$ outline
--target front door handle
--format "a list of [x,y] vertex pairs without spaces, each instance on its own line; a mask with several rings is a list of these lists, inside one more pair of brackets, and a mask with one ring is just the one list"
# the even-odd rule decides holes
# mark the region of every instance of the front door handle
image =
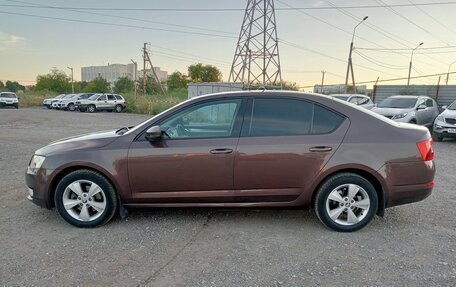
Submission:
[[214,149],[209,152],[212,154],[229,154],[233,152],[233,149],[221,148],[217,149]]
[[317,146],[315,147],[311,147],[309,150],[309,151],[314,152],[328,152],[332,151],[332,147],[322,146]]

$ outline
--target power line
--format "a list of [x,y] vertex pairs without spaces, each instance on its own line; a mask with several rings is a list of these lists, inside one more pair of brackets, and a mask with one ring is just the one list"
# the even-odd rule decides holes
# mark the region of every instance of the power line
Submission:
[[84,23],[93,24],[97,24],[101,25],[110,26],[122,27],[149,30],[186,34],[190,34],[204,36],[208,36],[224,38],[228,38],[232,39],[237,37],[232,36],[209,33],[194,32],[177,30],[159,28],[155,28],[142,26],[123,24],[110,23],[104,22],[87,20],[77,19],[71,19],[56,17],[45,16],[39,15],[20,13],[0,11],[1,14],[14,15],[29,17],[36,18],[56,20],[70,22]]
[[30,2],[11,0],[5,0],[10,2],[21,3],[32,5],[36,8],[47,8],[51,9],[56,8],[63,10],[71,11],[73,12],[94,15],[108,17],[118,19],[123,19],[143,22],[164,25],[174,27],[190,29],[212,32],[222,33],[226,34],[235,35],[237,34],[231,32],[213,29],[192,26],[186,25],[181,25],[172,23],[168,23],[143,19],[108,14],[92,12],[88,11],[81,11],[76,9],[44,5],[31,3]]
[[[246,9],[240,8],[150,8],[146,7],[136,8],[112,8],[90,7],[73,7],[51,6],[47,6],[39,7],[32,5],[3,4],[2,4],[0,6],[16,8],[37,8],[42,9],[46,8],[53,9],[73,9],[80,10],[103,11],[138,11],[161,12],[234,12],[243,11]],[[286,11],[298,9],[299,10],[331,10],[339,8],[346,9],[360,9],[383,8],[383,5],[356,5],[352,6],[338,6],[337,8],[325,6],[319,7],[298,7],[291,9],[292,8],[279,7],[274,10],[279,11]],[[425,6],[455,5],[456,2],[450,1],[444,1],[440,2],[433,2],[410,4],[391,4],[390,7],[402,7]]]
[[383,67],[388,69],[399,70],[405,70],[409,68],[405,66],[398,66],[380,62],[380,61],[373,59],[364,54],[360,52],[355,49],[353,52],[360,56],[362,58],[369,62],[378,66]]
[[437,23],[444,28],[449,31],[456,34],[456,31],[450,28],[439,20],[430,14],[422,8],[420,7],[410,0],[407,1],[412,4],[417,9],[430,18],[435,22]]

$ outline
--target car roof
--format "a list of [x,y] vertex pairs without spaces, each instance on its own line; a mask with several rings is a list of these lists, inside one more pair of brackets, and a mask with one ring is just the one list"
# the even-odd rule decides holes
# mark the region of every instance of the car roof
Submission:
[[417,99],[421,97],[427,97],[425,96],[409,95],[392,95],[394,96],[390,96],[390,98],[408,98]]

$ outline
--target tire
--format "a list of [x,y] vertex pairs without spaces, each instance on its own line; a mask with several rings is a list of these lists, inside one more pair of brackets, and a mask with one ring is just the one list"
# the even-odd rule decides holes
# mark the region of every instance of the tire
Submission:
[[114,109],[116,113],[121,113],[123,110],[123,106],[121,105],[116,105]]
[[90,105],[87,107],[87,111],[90,113],[94,113],[96,110],[96,109],[95,105]]
[[17,104],[13,106],[17,109],[19,108],[19,105]]
[[[324,182],[318,190],[315,200],[314,205],[318,218],[323,224],[332,229],[339,232],[353,232],[361,229],[371,222],[376,213],[378,205],[378,198],[375,189],[369,181],[362,177],[352,173],[340,173],[331,177]],[[351,194],[348,192],[351,188],[355,193]]]
[[412,119],[412,121],[411,119],[409,123],[413,124],[417,124],[417,121],[414,119]]
[[115,214],[118,202],[117,195],[111,183],[103,176],[98,173],[91,170],[85,170],[83,169],[72,172],[67,175],[58,183],[54,197],[56,209],[62,218],[69,223],[77,227],[81,227],[90,228],[100,226],[111,220]]
[[68,104],[67,109],[69,111],[75,111],[75,105],[73,103],[69,103],[71,104]]
[[443,141],[443,137],[436,134],[437,133],[432,133],[432,137],[434,141],[440,142]]
[[51,105],[47,105],[45,106],[49,109],[52,109]]

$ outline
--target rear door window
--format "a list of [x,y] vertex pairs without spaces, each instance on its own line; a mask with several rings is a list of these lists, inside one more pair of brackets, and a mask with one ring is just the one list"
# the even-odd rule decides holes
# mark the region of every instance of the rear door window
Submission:
[[432,99],[427,99],[426,102],[426,106],[429,107],[433,107],[434,106],[433,101]]
[[116,100],[114,96],[115,95],[109,95],[107,96],[109,101],[112,101]]
[[243,129],[247,129],[242,134],[245,136],[286,136],[329,133],[336,129],[343,121],[344,117],[326,108],[308,101],[295,99],[282,99],[272,98],[270,99],[260,98],[254,100],[252,107],[251,119],[248,125],[244,125]]

